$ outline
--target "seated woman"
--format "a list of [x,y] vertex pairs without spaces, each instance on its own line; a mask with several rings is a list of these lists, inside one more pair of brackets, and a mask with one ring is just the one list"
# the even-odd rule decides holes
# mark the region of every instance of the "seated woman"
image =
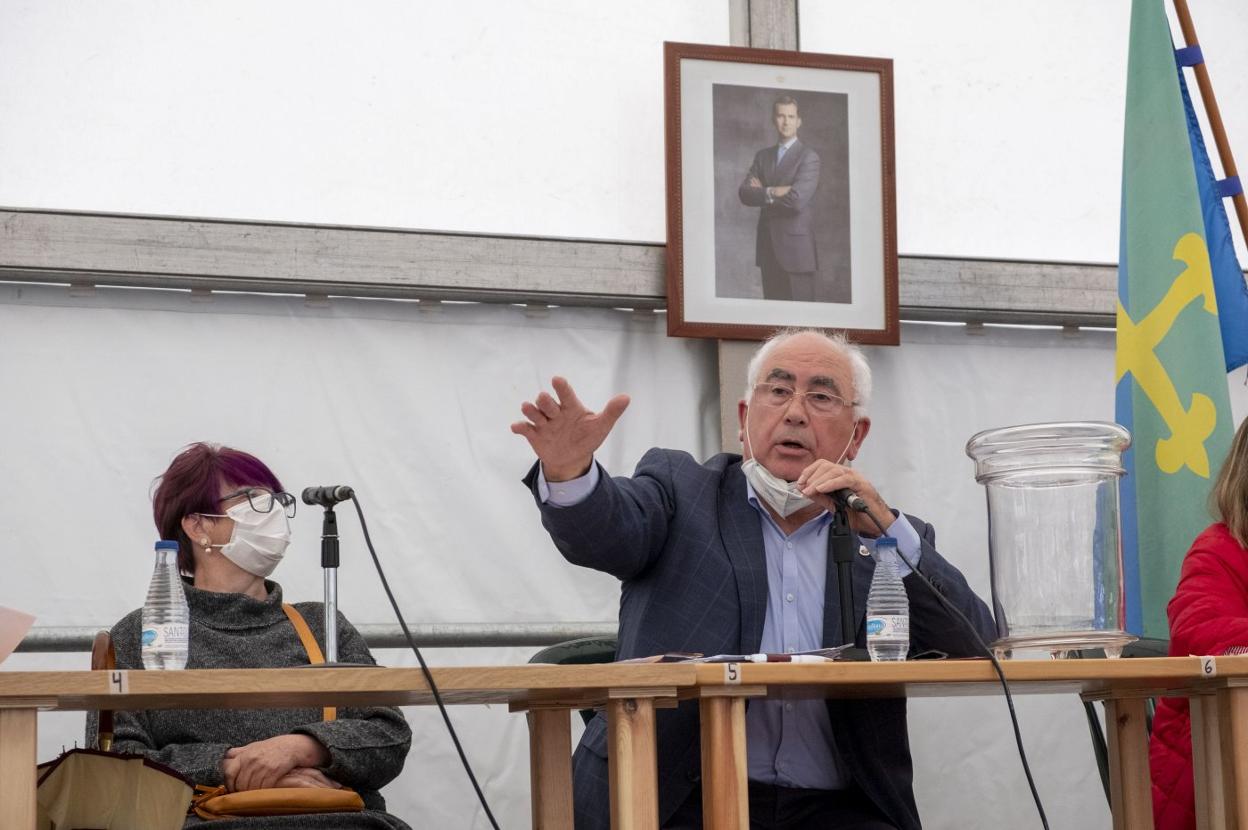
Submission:
[[[1209,499],[1214,512],[1221,521],[1210,526],[1195,539],[1184,561],[1177,590],[1167,607],[1171,633],[1170,656],[1219,655],[1248,646],[1248,419],[1239,426]],[[1186,697],[1166,697],[1158,705],[1149,749],[1156,830],[1195,829],[1196,823],[1189,703]]]
[[[304,666],[310,661],[294,626],[282,609],[282,587],[266,579],[281,559],[288,544],[295,503],[269,468],[252,454],[198,442],[183,450],[160,478],[152,500],[159,538],[179,541],[178,559],[190,612],[188,669]],[[142,754],[176,769],[199,785],[224,785],[232,791],[277,787],[349,787],[359,792],[367,809],[362,813],[217,820],[210,823],[216,829],[264,827],[405,829],[408,825],[386,813],[380,788],[401,773],[412,735],[400,710],[386,707],[340,707],[335,720],[323,721],[321,709],[183,710],[116,711],[114,750]],[[141,670],[141,608],[125,616],[111,631],[119,669]],[[360,663],[375,663],[360,633],[339,613],[337,620],[339,660]],[[321,602],[295,604],[323,649],[324,610]],[[186,826],[200,823],[193,815]]]

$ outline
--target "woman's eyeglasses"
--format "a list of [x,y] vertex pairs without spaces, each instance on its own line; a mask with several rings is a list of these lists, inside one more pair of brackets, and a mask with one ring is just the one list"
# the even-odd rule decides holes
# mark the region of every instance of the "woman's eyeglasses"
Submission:
[[296,498],[288,492],[280,491],[275,493],[266,488],[256,488],[245,488],[221,497],[220,502],[224,502],[242,496],[246,496],[251,508],[259,513],[268,513],[272,511],[275,504],[280,504],[289,518],[293,518],[296,513]]

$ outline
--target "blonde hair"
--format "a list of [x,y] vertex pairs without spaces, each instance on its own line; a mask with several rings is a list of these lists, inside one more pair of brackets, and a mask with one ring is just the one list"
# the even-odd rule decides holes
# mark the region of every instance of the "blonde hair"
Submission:
[[1244,419],[1236,431],[1231,447],[1210,494],[1210,507],[1215,516],[1223,521],[1240,545],[1248,548],[1248,419]]

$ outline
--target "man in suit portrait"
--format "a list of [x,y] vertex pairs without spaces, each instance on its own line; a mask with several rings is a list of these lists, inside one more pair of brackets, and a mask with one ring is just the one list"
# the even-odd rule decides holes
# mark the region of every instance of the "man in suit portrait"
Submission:
[[784,94],[773,101],[772,115],[777,135],[777,144],[760,149],[738,191],[739,200],[747,206],[760,208],[756,240],[756,265],[760,268],[764,299],[807,301],[815,301],[815,278],[818,267],[818,255],[814,228],[814,195],[819,183],[821,161],[817,153],[799,139],[798,134],[802,123],[797,100]]
[[[528,440],[538,458],[526,479],[557,549],[569,562],[612,574],[622,581],[617,660],[683,651],[710,654],[792,653],[851,642],[865,646],[865,600],[875,565],[871,556],[854,556],[852,576],[855,631],[842,634],[837,573],[826,551],[836,491],[847,488],[865,500],[869,513],[850,512],[855,549],[872,551],[881,526],[897,539],[910,607],[911,654],[933,649],[958,657],[982,654],[972,634],[945,609],[944,601],[962,610],[984,641],[996,636],[991,614],[957,569],[937,553],[932,525],[893,509],[853,462],[870,430],[871,373],[862,352],[841,336],[814,330],[788,330],[762,344],[748,365],[745,393],[738,407],[742,455],[723,453],[701,463],[683,451],[655,448],[645,454],[631,477],[610,477],[593,456],[629,403],[618,394],[598,413],[585,408],[564,378],[520,408],[525,418],[510,427]],[[751,828],[793,829],[917,830],[920,825],[913,793],[905,699],[820,699],[782,693],[748,703],[746,723]],[[690,701],[656,715],[659,822],[667,830],[692,830],[703,826],[698,702]],[[574,756],[574,810],[577,830],[606,830],[610,825],[606,717],[600,712],[588,725]],[[921,581],[909,566],[917,567],[935,588]]]

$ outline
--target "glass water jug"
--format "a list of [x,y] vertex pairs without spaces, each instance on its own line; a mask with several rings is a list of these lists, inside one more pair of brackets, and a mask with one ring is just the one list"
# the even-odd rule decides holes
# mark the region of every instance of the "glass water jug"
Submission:
[[1118,481],[1124,472],[1121,454],[1132,443],[1128,431],[1117,424],[1098,422],[1067,422],[1015,426],[983,431],[970,439],[965,450],[976,463],[976,480],[987,487],[989,548],[993,603],[999,637],[991,646],[998,656],[1014,656],[1023,651],[1045,651],[1059,658],[1074,650],[1102,648],[1107,656],[1118,657],[1123,647],[1137,638],[1125,632],[1125,623]]

